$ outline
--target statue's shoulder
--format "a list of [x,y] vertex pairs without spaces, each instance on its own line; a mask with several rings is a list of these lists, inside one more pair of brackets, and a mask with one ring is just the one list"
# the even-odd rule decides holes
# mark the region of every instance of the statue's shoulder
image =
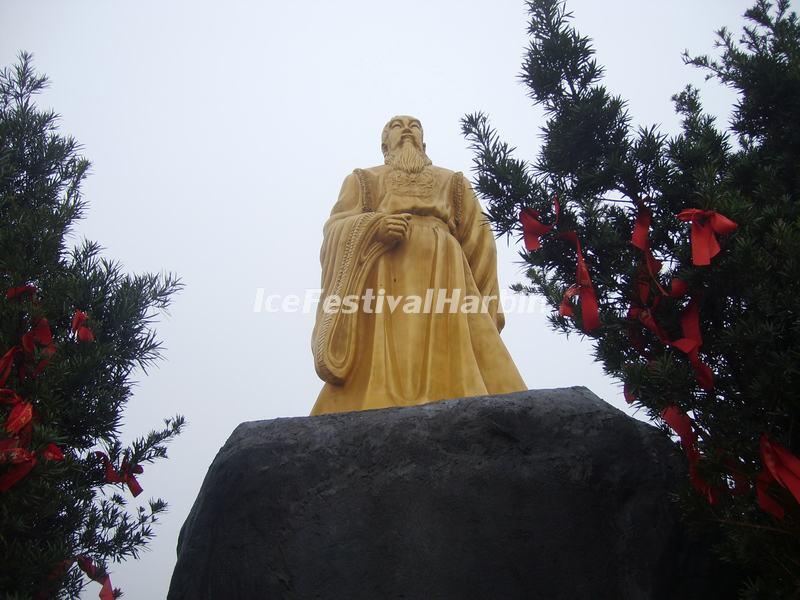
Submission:
[[[350,174],[357,177],[378,178],[391,170],[391,167],[384,165],[377,165],[372,167],[362,168],[357,168]],[[431,165],[430,168],[435,176],[442,179],[451,178],[464,175],[460,172],[456,172],[446,168],[435,165]]]
[[450,187],[451,193],[460,194],[462,189],[466,183],[466,179],[464,175],[461,171],[457,171],[433,165],[431,167],[437,180]]
[[461,174],[452,170],[442,167],[435,165],[431,165],[431,169],[437,177],[444,178],[451,178],[456,175],[460,175]]
[[377,186],[382,174],[389,170],[388,166],[382,165],[364,168],[356,168],[347,176],[346,181],[350,180],[356,186],[362,189],[367,188],[371,188]]
[[469,189],[469,183],[467,178],[462,171],[455,171],[440,167],[434,167],[438,179],[443,182],[447,182],[449,186],[451,195],[455,196],[455,201],[460,202],[465,189]]
[[391,169],[386,165],[377,165],[370,167],[362,168],[358,168],[354,169],[353,174],[357,176],[365,176],[369,178],[377,178]]
[[347,175],[343,187],[343,194],[354,195],[361,205],[364,212],[373,212],[375,203],[373,199],[377,197],[378,189],[378,183],[380,179],[380,174],[388,168],[383,165],[367,168],[357,168]]

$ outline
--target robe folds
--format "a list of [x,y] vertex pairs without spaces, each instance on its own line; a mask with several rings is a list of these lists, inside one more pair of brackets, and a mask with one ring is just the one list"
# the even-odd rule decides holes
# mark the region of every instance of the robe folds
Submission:
[[[434,166],[417,175],[402,174],[386,165],[352,172],[345,180],[338,200],[324,228],[321,253],[322,293],[311,341],[316,371],[325,383],[311,414],[317,414],[421,404],[442,399],[519,391],[527,389],[499,335],[504,325],[497,278],[495,240],[470,186],[462,175]],[[407,214],[407,238],[388,246],[375,238],[383,219],[389,214]]]

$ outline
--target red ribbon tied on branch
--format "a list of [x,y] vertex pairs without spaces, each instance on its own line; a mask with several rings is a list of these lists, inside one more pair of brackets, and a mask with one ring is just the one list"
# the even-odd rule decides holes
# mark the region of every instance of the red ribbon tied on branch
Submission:
[[76,335],[77,340],[81,342],[89,342],[94,340],[94,336],[93,333],[89,327],[85,326],[85,323],[88,319],[88,315],[84,312],[80,310],[76,310],[73,316],[71,327],[72,332]]
[[697,209],[682,210],[677,216],[679,220],[691,222],[692,261],[695,266],[706,266],[710,264],[711,260],[721,250],[716,237],[717,234],[727,234],[737,230],[738,224],[724,216],[714,211]]
[[623,388],[623,393],[625,401],[629,404],[636,402],[636,397],[626,383]]
[[22,397],[12,390],[8,389],[0,388],[0,403],[8,404],[12,406],[11,410],[6,421],[5,430],[13,436],[17,436],[32,420],[33,416],[33,407],[31,403],[24,401]]
[[111,582],[110,577],[107,573],[102,573],[86,555],[77,556],[77,561],[80,568],[88,577],[102,586],[99,596],[100,600],[114,600],[114,593]]
[[10,412],[5,424],[5,430],[12,435],[17,435],[25,427],[30,423],[33,417],[33,407],[30,402],[20,401],[15,404]]
[[[669,291],[663,288],[656,277],[661,266],[660,262],[654,258],[647,244],[646,233],[643,238],[645,254],[644,263],[640,270],[640,275],[637,281],[638,301],[631,304],[627,316],[630,320],[638,321],[655,335],[661,343],[677,348],[686,354],[691,364],[700,387],[707,391],[714,390],[714,379],[713,372],[699,357],[699,350],[703,342],[700,328],[699,299],[692,298],[680,318],[683,337],[672,342],[666,333],[656,320],[654,315],[662,297],[682,298],[689,288],[684,280],[672,278]],[[629,328],[629,335],[632,344],[640,353],[644,353],[644,341],[636,330]],[[650,281],[653,280],[662,296],[657,296],[650,302]]]
[[699,298],[693,297],[680,317],[681,326],[684,337],[670,343],[673,347],[677,348],[686,354],[694,371],[696,379],[701,388],[711,392],[714,388],[714,376],[711,370],[699,357],[699,349],[703,344],[699,321]]
[[544,224],[539,221],[540,214],[537,210],[527,207],[522,209],[519,215],[519,220],[522,226],[523,237],[524,245],[529,252],[537,250],[541,247],[540,237],[552,231],[558,221],[560,210],[560,205],[557,197],[554,197],[554,209],[555,219],[553,223],[549,225]]
[[574,295],[579,297],[584,331],[591,331],[600,326],[599,313],[599,307],[595,291],[585,261],[577,235],[574,231],[568,231],[559,236],[575,245],[577,255],[576,278],[576,283],[566,291],[559,308],[559,313],[563,316],[574,316],[570,300]]
[[50,461],[59,461],[64,460],[64,455],[60,448],[54,443],[50,443],[44,449],[41,454],[44,459]]
[[[638,303],[632,303],[628,311],[627,318],[632,320],[639,321],[644,327],[650,331],[664,344],[669,344],[669,340],[668,336],[661,326],[656,321],[654,314],[660,304],[661,296],[656,296],[650,303],[650,285],[649,280],[646,276],[641,276],[638,281],[637,285],[638,295]],[[644,343],[637,331],[629,328],[629,334],[635,347],[642,352],[644,348]]]
[[[575,245],[577,254],[576,283],[566,290],[558,311],[563,316],[574,316],[570,300],[573,296],[578,296],[581,306],[583,325],[584,331],[590,331],[600,326],[598,301],[585,262],[577,235],[574,231],[564,232],[561,237]],[[525,208],[520,212],[519,219],[522,226],[524,245],[529,252],[537,250],[541,247],[540,237],[552,231],[558,222],[560,211],[560,204],[556,195],[553,200],[555,218],[553,223],[548,225],[542,223],[539,219],[540,213],[533,208]]]
[[688,461],[689,467],[690,482],[696,490],[706,496],[709,503],[714,505],[717,501],[716,490],[700,477],[697,471],[697,464],[700,457],[700,453],[697,447],[697,437],[693,427],[692,422],[688,415],[675,405],[670,405],[661,412],[661,418],[671,427],[680,438],[680,442]]
[[800,502],[800,459],[794,455],[786,448],[769,439],[766,435],[762,435],[760,441],[760,449],[761,457],[764,468],[758,476],[756,482],[757,497],[759,505],[762,509],[779,519],[783,518],[785,514],[784,508],[768,494],[769,485],[774,482],[788,490],[799,504]]
[[23,448],[19,447],[19,440],[15,438],[0,440],[0,464],[5,463],[13,465],[11,469],[0,475],[0,492],[6,492],[28,474],[35,467],[37,460],[35,454]]
[[144,490],[136,479],[134,475],[143,473],[143,467],[136,465],[132,466],[128,464],[128,459],[124,457],[119,472],[115,469],[107,455],[102,452],[98,451],[94,454],[102,460],[105,470],[106,481],[109,483],[121,483],[127,485],[134,497],[138,496]]
[[[40,317],[34,324],[30,331],[23,335],[21,341],[22,349],[28,356],[33,357],[36,348],[39,347],[41,352],[44,357],[36,366],[33,371],[33,376],[38,376],[48,364],[51,358],[56,351],[56,347],[53,341],[53,337],[47,319]],[[25,368],[21,367],[21,372],[25,373]]]
[[23,350],[18,346],[14,346],[5,353],[0,359],[0,386],[5,385],[6,382],[10,374],[16,357]]
[[25,352],[29,354],[33,354],[36,347],[41,346],[47,347],[52,345],[53,337],[46,318],[39,318],[30,330],[22,336],[22,347]]
[[[687,286],[685,282],[679,279],[673,279],[669,291],[665,290],[658,278],[662,265],[652,254],[649,242],[649,232],[652,220],[652,211],[640,200],[636,200],[638,209],[631,238],[631,244],[642,251],[644,255],[637,282],[638,301],[631,304],[627,317],[632,320],[638,320],[643,326],[649,330],[665,345],[670,345],[670,339],[662,327],[657,323],[654,314],[658,308],[662,296],[677,298],[683,297],[687,290]],[[629,329],[629,334],[636,349],[642,352],[645,344],[638,333]],[[651,282],[655,284],[661,296],[657,296],[650,302]]]
[[11,389],[0,388],[0,402],[6,404],[15,405],[19,403],[24,399]]
[[639,203],[639,209],[635,221],[631,241],[632,245],[647,253],[650,251],[649,242],[649,230],[652,219],[652,213],[643,203]]
[[[12,464],[12,468],[0,476],[0,492],[5,492],[25,477],[34,467],[38,463],[35,453],[21,447],[19,438],[0,439],[0,464]],[[51,443],[41,451],[41,457],[48,461],[59,461],[64,459],[63,453],[55,444]]]
[[10,288],[6,293],[6,298],[10,300],[13,299],[20,298],[26,295],[34,296],[38,290],[34,285],[30,284],[26,284],[24,285]]

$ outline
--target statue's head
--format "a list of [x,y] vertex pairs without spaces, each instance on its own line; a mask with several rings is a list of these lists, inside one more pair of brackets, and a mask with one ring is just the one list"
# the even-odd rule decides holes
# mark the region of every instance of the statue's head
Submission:
[[381,149],[385,158],[389,153],[399,150],[404,143],[412,143],[418,150],[425,151],[425,145],[423,141],[423,132],[421,122],[416,117],[405,115],[398,115],[391,118],[386,124],[383,129],[381,139]]
[[399,115],[391,118],[384,127],[381,139],[381,148],[386,164],[407,172],[418,173],[432,163],[425,153],[426,146],[423,140],[423,133],[421,122],[416,117],[405,115]]

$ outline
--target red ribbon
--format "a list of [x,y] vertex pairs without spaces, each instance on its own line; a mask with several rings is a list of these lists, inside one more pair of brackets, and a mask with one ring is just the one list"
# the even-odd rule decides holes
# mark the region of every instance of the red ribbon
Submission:
[[6,421],[5,428],[8,433],[12,435],[16,435],[26,426],[31,422],[33,415],[33,405],[29,402],[20,401],[14,405]]
[[[626,318],[639,321],[644,327],[650,331],[665,345],[670,345],[669,337],[656,320],[654,314],[658,307],[661,300],[660,295],[653,299],[652,303],[649,303],[650,293],[650,287],[648,275],[642,274],[637,283],[639,305],[631,304]],[[675,298],[681,298],[686,292],[687,288],[686,283],[679,279],[672,279],[669,292],[658,286],[664,296]],[[644,349],[644,343],[636,330],[629,328],[629,334],[633,347],[642,353]]]
[[41,354],[45,356],[36,366],[32,373],[34,377],[39,375],[48,364],[56,349],[48,322],[45,318],[40,318],[35,324],[30,331],[23,335],[22,340],[22,348],[28,355],[33,356],[36,347],[40,347]]
[[789,491],[794,497],[797,502],[800,503],[800,459],[792,454],[789,450],[778,444],[770,440],[763,434],[760,441],[762,460],[769,471],[778,483]]
[[[559,308],[559,313],[563,316],[575,316],[570,302],[572,297],[578,296],[581,307],[583,326],[584,331],[590,331],[600,326],[598,301],[585,262],[576,232],[571,231],[561,234],[561,237],[571,242],[576,247],[577,255],[576,283],[566,290]],[[560,213],[560,204],[557,197],[553,197],[555,218],[552,224],[544,224],[539,219],[540,213],[533,208],[523,208],[519,215],[519,219],[522,226],[524,245],[529,252],[537,250],[541,247],[540,237],[552,231],[557,224]]]
[[[696,380],[702,389],[709,391],[714,390],[714,376],[712,370],[699,358],[699,348],[703,345],[699,319],[699,302],[696,297],[691,300],[682,314],[680,319],[683,337],[673,341],[669,339],[666,333],[656,320],[653,313],[659,305],[660,297],[656,297],[650,306],[646,306],[649,296],[649,285],[639,286],[640,305],[631,305],[627,315],[628,319],[639,321],[645,328],[649,330],[665,345],[674,347],[686,354],[694,371]],[[673,279],[669,293],[665,291],[666,296],[675,297],[681,297],[686,291],[686,285],[682,280]],[[628,331],[633,347],[643,354],[644,350],[644,342],[636,329],[630,327]]]
[[697,447],[697,437],[690,418],[676,406],[672,405],[664,409],[661,414],[661,418],[671,427],[680,438],[680,442],[689,463],[689,469],[690,481],[697,491],[705,495],[709,503],[714,505],[717,501],[716,490],[701,478],[696,469],[700,457],[700,453]]
[[41,349],[41,353],[47,358],[44,358],[37,364],[32,373],[34,377],[38,376],[44,369],[49,363],[51,358],[57,350],[55,344],[51,344]]
[[783,507],[768,494],[768,488],[771,483],[775,482],[789,491],[798,503],[800,503],[800,459],[794,455],[786,448],[769,439],[766,435],[762,435],[760,441],[760,449],[761,457],[764,468],[758,476],[756,485],[758,502],[761,508],[779,519],[783,518],[785,514]]
[[559,308],[559,313],[563,316],[574,316],[570,300],[575,295],[579,296],[584,331],[591,331],[600,326],[599,313],[599,307],[595,291],[585,261],[577,235],[573,230],[559,235],[564,239],[570,242],[575,246],[577,255],[576,283],[566,291]]
[[14,467],[2,475],[0,475],[0,492],[6,492],[22,479],[33,469],[37,461],[35,455],[28,453],[30,456],[25,460]]
[[77,556],[77,561],[80,568],[90,579],[101,584],[102,587],[98,597],[102,600],[114,600],[114,593],[111,582],[110,577],[107,573],[101,573],[100,571],[86,555]]
[[681,326],[684,337],[669,343],[686,354],[695,373],[696,380],[703,390],[710,391],[714,390],[714,376],[711,370],[699,357],[699,349],[703,344],[699,321],[699,300],[695,296],[689,303],[680,318]]
[[684,296],[687,292],[688,286],[685,281],[677,278],[673,278],[670,285],[670,290],[665,294],[669,297],[674,298],[680,298]]
[[639,209],[635,221],[631,240],[631,244],[648,254],[650,250],[648,238],[650,225],[652,220],[652,213],[643,203],[639,203]]
[[106,482],[111,483],[121,483],[127,485],[134,497],[138,496],[143,490],[143,489],[136,479],[134,474],[139,474],[143,473],[143,469],[140,465],[130,466],[126,457],[124,458],[119,471],[114,468],[110,460],[106,454],[98,451],[94,454],[103,461],[105,469]]
[[30,331],[23,335],[22,340],[22,347],[26,353],[33,354],[36,346],[51,346],[53,337],[46,318],[39,318]]
[[22,401],[22,398],[14,391],[10,389],[6,389],[2,388],[4,389],[0,389],[0,402],[7,404],[15,405]]
[[88,315],[84,312],[80,310],[76,310],[73,316],[71,327],[72,332],[76,334],[76,338],[81,342],[89,342],[94,340],[94,335],[90,328],[86,327],[84,324],[88,319]]
[[0,463],[8,463],[14,465],[10,470],[0,475],[0,493],[7,491],[27,475],[33,468],[37,461],[36,456],[31,452],[23,448],[19,448],[19,439],[8,439],[0,441]]
[[55,586],[64,576],[75,560],[74,558],[62,560],[55,565],[37,594],[35,598],[37,600],[48,600],[52,598]]
[[651,331],[661,342],[667,345],[670,343],[667,335],[663,329],[656,321],[652,311],[656,309],[659,303],[659,298],[656,298],[650,307],[646,306],[647,296],[649,293],[649,287],[648,292],[644,298],[639,297],[642,305],[638,306],[631,305],[627,315],[627,319],[637,320],[647,329]]
[[682,210],[676,217],[680,220],[692,223],[691,231],[692,259],[694,266],[705,266],[710,264],[711,260],[721,250],[715,234],[727,234],[736,230],[739,225],[716,211],[693,209]]
[[0,386],[5,385],[6,382],[11,372],[15,357],[23,350],[18,346],[14,346],[6,352],[0,360]]
[[681,440],[681,444],[685,451],[695,454],[697,452],[695,446],[697,439],[692,424],[691,420],[688,415],[675,405],[671,405],[662,410],[661,417],[675,432]]
[[27,294],[32,296],[35,295],[38,290],[34,285],[30,284],[25,285],[11,288],[6,292],[6,298],[10,300],[16,298],[21,297]]
[[[0,464],[10,464],[15,466],[0,477],[0,492],[4,492],[11,488],[28,474],[38,462],[35,453],[20,447],[20,438],[9,438],[0,441]],[[43,459],[50,461],[59,461],[64,459],[63,453],[56,444],[50,443],[40,452]]]
[[64,455],[60,448],[54,443],[50,443],[44,449],[41,454],[44,459],[50,461],[60,461],[64,460]]
[[[649,231],[652,219],[652,213],[641,200],[635,200],[639,210],[636,217],[630,243],[644,252],[646,270],[648,275],[655,283],[661,293],[667,295],[660,283],[658,279],[662,264],[652,254],[649,242]],[[649,286],[645,279],[644,284]]]
[[783,519],[785,515],[785,510],[773,497],[769,495],[768,491],[770,484],[774,482],[772,475],[767,470],[763,470],[758,475],[756,479],[756,489],[757,501],[759,505],[763,510],[779,520]]
[[632,404],[636,399],[633,393],[632,393],[627,385],[624,385],[623,390],[623,394],[625,399],[628,404]]
[[[627,315],[629,319],[640,321],[643,326],[649,330],[665,345],[669,345],[670,341],[666,333],[656,320],[653,313],[657,308],[661,298],[657,297],[648,305],[650,294],[650,279],[654,282],[660,293],[665,297],[679,298],[686,294],[687,286],[684,281],[676,278],[672,280],[669,291],[665,290],[658,279],[662,264],[652,254],[649,243],[649,231],[652,219],[652,213],[640,199],[635,202],[639,209],[635,221],[631,239],[631,244],[644,252],[644,260],[637,283],[639,305],[632,304]],[[632,344],[638,350],[643,349],[644,343],[636,334],[629,329]]]
[[528,207],[522,209],[519,215],[519,219],[522,226],[524,245],[529,252],[537,250],[541,247],[540,237],[552,231],[558,221],[560,210],[560,205],[557,197],[554,197],[554,207],[555,219],[553,223],[549,225],[545,225],[539,221],[540,212],[536,210]]
[[26,460],[25,455],[26,451],[21,448],[20,447],[18,438],[8,438],[6,439],[0,440],[0,464],[5,463],[17,464]]

